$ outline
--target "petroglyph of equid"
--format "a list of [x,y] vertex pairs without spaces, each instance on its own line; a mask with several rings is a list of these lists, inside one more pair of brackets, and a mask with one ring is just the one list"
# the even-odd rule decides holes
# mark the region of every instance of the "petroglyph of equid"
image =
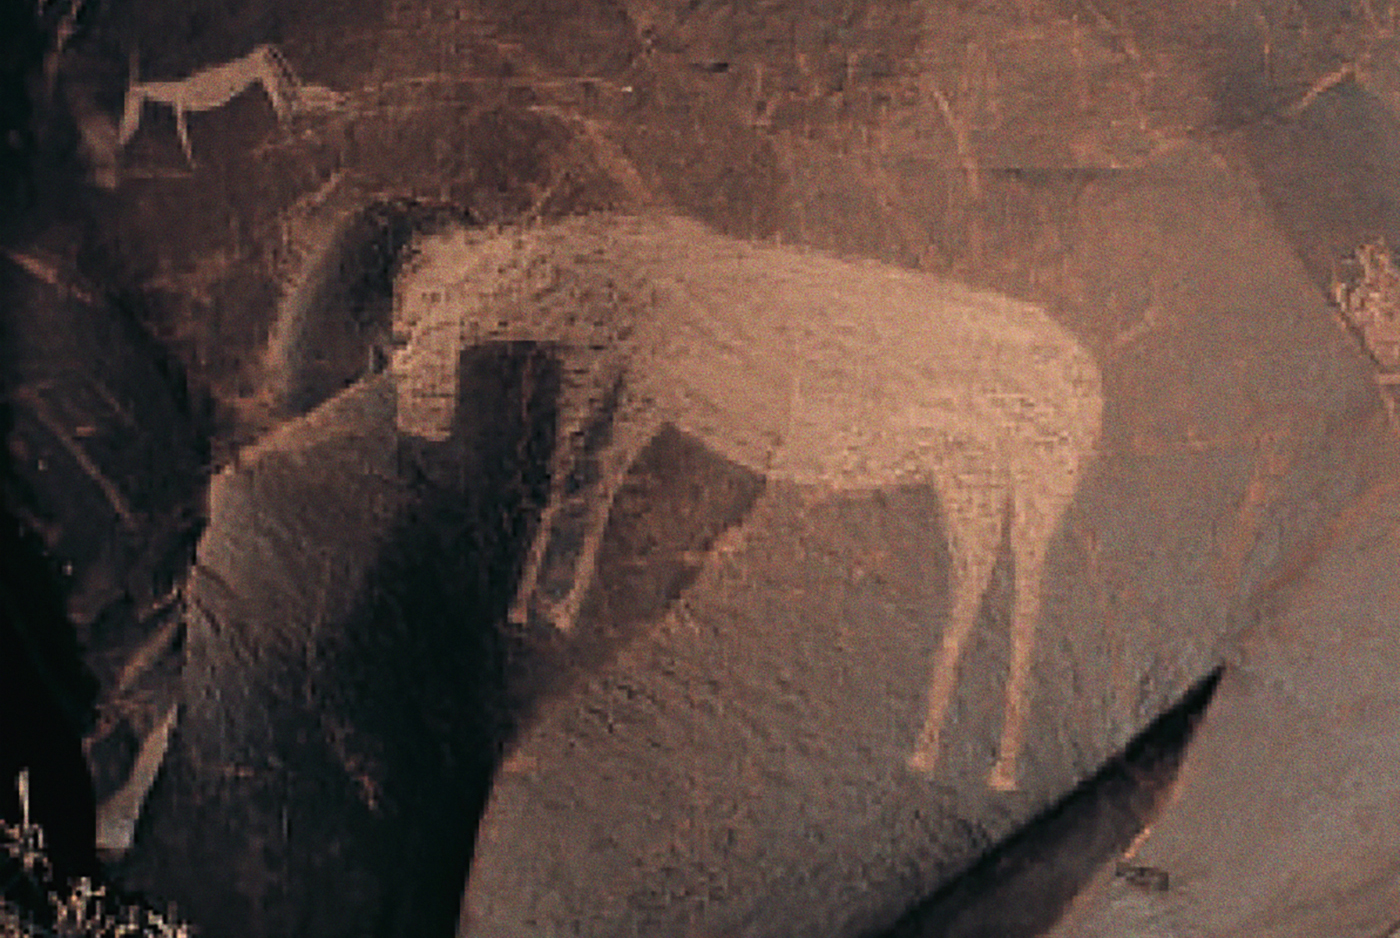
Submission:
[[[813,251],[733,240],[683,220],[595,216],[544,226],[497,232],[455,231],[422,238],[396,287],[394,321],[400,347],[389,366],[397,378],[399,431],[438,441],[448,436],[456,402],[458,356],[464,347],[487,341],[545,341],[568,351],[550,499],[540,519],[512,614],[518,620],[538,614],[570,630],[589,584],[613,498],[631,463],[663,423],[673,423],[720,454],[765,476],[839,492],[924,481],[934,484],[943,509],[952,561],[950,616],[934,658],[925,720],[908,762],[917,771],[932,772],[961,654],[995,565],[1008,512],[1015,581],[1011,655],[998,756],[988,784],[1014,789],[1027,712],[1028,679],[1046,551],[1098,439],[1102,408],[1101,382],[1095,362],[1073,337],[1037,306],[874,262],[853,262]],[[550,542],[566,518],[583,516],[585,529],[567,596],[543,596]],[[601,401],[613,412],[611,439],[594,455],[584,431]],[[570,481],[586,460],[597,462],[596,483]]]

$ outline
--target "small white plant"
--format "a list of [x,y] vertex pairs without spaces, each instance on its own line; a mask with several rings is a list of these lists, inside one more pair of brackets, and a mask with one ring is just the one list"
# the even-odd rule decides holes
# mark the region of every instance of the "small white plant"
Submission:
[[191,927],[159,912],[135,898],[116,894],[105,886],[83,877],[66,886],[55,881],[50,861],[46,853],[42,828],[30,818],[28,770],[20,771],[17,781],[21,806],[21,822],[17,825],[0,822],[0,852],[19,866],[12,876],[23,878],[31,889],[47,901],[48,908],[35,909],[12,901],[8,890],[17,883],[13,878],[0,882],[0,938],[191,938]]

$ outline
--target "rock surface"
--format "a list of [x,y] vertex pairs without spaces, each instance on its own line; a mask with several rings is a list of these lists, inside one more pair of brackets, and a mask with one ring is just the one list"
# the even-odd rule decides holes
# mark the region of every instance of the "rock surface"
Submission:
[[[571,9],[535,2],[230,5],[147,4],[130,22],[98,19],[81,81],[95,102],[117,101],[133,48],[146,78],[176,78],[274,41],[301,79],[346,93],[341,107],[280,122],[256,94],[189,117],[197,164],[186,167],[171,122],[153,112],[121,155],[118,188],[93,204],[89,241],[190,374],[221,406],[212,525],[194,593],[226,603],[191,645],[190,709],[123,877],[190,910],[211,934],[445,933],[451,926],[495,749],[513,739],[484,813],[463,934],[876,933],[1065,795],[1218,665],[1228,670],[1170,808],[1130,865],[1165,872],[1165,891],[1113,877],[1062,934],[1380,934],[1388,910],[1382,805],[1391,788],[1383,618],[1384,518],[1395,461],[1391,415],[1375,372],[1386,360],[1328,304],[1361,247],[1399,243],[1387,13],[1380,3],[851,3],[822,6],[632,0]],[[1089,473],[1050,546],[1027,708],[1029,731],[1016,793],[988,790],[1009,666],[1016,565],[1003,550],[965,653],[935,775],[921,778],[904,765],[950,605],[947,508],[927,483],[821,497],[733,462],[684,427],[667,428],[642,451],[620,489],[573,642],[501,630],[544,487],[558,400],[559,349],[482,350],[444,450],[395,439],[374,377],[335,403],[369,409],[312,442],[303,423],[234,461],[262,424],[244,403],[270,387],[265,347],[284,287],[340,218],[367,202],[398,199],[466,207],[480,224],[509,226],[606,210],[683,216],[731,238],[785,243],[937,275],[1039,306],[1090,353],[1103,377],[1103,431]],[[1301,681],[1331,621],[1351,637],[1326,683]],[[1367,496],[1354,558],[1331,526]],[[976,933],[937,912],[905,934]],[[334,349],[335,383],[357,356],[354,339]],[[1375,844],[1332,837],[1353,814]],[[1282,861],[1289,849],[1328,860],[1297,870]],[[455,558],[433,586],[414,578],[446,556]],[[1260,837],[1220,818],[1259,818]],[[1307,897],[1289,906],[1287,868]],[[349,564],[326,582],[326,553]],[[199,577],[231,576],[233,596]],[[486,535],[461,550],[462,525]]]

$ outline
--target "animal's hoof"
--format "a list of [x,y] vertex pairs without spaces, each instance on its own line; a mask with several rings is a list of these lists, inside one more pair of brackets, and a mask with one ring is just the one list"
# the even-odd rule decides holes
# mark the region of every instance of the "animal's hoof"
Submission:
[[932,775],[937,763],[937,755],[935,751],[923,749],[918,749],[906,759],[906,764],[911,771],[925,776]]
[[123,856],[133,847],[136,822],[136,818],[107,815],[99,813],[95,841],[95,847],[106,859],[113,860]]
[[1016,791],[1018,787],[1017,772],[1014,765],[998,762],[993,768],[988,778],[988,784],[991,789],[1004,792]]
[[531,631],[544,630],[564,634],[569,632],[573,624],[571,619],[563,612],[547,603],[537,601],[519,603],[511,608],[507,614],[508,622],[512,627]]
[[524,627],[529,624],[531,618],[530,613],[530,604],[524,600],[519,600],[510,607],[507,613],[507,621],[511,626],[520,627]]
[[578,605],[574,597],[570,596],[560,600],[551,600],[545,597],[536,595],[528,607],[528,621],[532,627],[545,626],[559,634],[568,634],[573,630],[578,616]]
[[565,634],[572,632],[578,617],[578,611],[573,603],[568,603],[550,610],[545,614],[545,619],[559,632]]

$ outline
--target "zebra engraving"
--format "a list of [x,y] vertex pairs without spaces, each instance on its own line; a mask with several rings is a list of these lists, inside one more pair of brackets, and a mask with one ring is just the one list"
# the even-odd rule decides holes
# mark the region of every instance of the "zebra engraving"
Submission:
[[[940,500],[952,562],[948,621],[935,652],[924,720],[907,762],[917,772],[932,773],[964,646],[974,625],[1007,527],[1015,572],[1011,649],[1000,741],[989,785],[1014,790],[1026,723],[1029,674],[1047,549],[1098,441],[1103,405],[1099,369],[1075,338],[1036,306],[876,262],[855,262],[808,250],[731,240],[687,220],[594,216],[555,224],[500,232],[452,231],[420,239],[395,288],[394,329],[400,344],[390,363],[398,392],[398,431],[432,441],[447,438],[456,404],[458,355],[464,347],[487,341],[552,341],[568,351],[549,497],[534,536],[511,615],[517,622],[538,615],[565,632],[573,627],[591,580],[612,502],[632,462],[663,424],[671,423],[726,457],[764,476],[835,493],[918,481],[932,483]],[[542,569],[561,518],[581,514],[587,520],[569,591],[562,599],[542,595]],[[585,455],[580,440],[590,415],[605,398],[614,416],[593,485],[565,485]]]

